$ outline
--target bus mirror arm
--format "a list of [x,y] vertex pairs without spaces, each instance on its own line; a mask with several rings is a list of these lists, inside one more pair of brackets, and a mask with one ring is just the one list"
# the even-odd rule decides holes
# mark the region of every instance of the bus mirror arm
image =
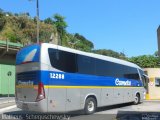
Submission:
[[149,77],[145,74],[143,74],[143,76],[149,79]]

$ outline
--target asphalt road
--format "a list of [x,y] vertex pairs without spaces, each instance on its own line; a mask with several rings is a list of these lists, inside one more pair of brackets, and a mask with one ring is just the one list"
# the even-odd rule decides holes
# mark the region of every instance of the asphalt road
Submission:
[[58,120],[160,120],[160,101],[148,102],[147,101],[138,105],[126,104],[124,104],[111,106],[100,108],[99,108],[95,114],[91,115],[80,115],[81,111],[78,111],[71,114],[73,115],[68,114],[64,115],[65,114],[42,114],[38,113],[21,111],[20,109],[16,108],[16,106],[12,104],[8,107],[2,108],[4,106],[0,106],[1,110],[0,108],[1,118],[1,119],[6,120],[10,119],[11,120],[20,120],[24,119],[31,120],[35,119],[40,120],[51,120],[49,119]]

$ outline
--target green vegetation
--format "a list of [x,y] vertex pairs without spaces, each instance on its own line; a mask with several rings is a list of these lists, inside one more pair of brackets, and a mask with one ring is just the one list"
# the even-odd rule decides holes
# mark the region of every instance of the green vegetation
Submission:
[[[14,15],[10,13],[6,13],[1,10],[0,15],[1,15],[0,20],[0,38],[1,40],[5,40],[7,39],[11,41],[12,42],[18,42],[23,44],[27,44],[36,42],[36,20],[31,18],[28,14],[18,14]],[[40,38],[42,42],[47,42],[49,41],[50,34],[55,31],[56,31],[56,28],[51,25],[45,24],[44,22],[40,22]],[[47,39],[48,41],[46,41]]]
[[127,59],[124,53],[119,52],[121,53],[119,53],[112,50],[100,49],[98,50],[93,50],[94,53],[100,54],[113,57],[122,59],[126,60]]
[[[153,67],[160,67],[160,59],[157,52],[154,53],[154,55],[146,55],[135,57],[127,58],[124,53],[119,53],[112,50],[101,49],[97,50],[94,49],[94,44],[89,40],[82,35],[78,33],[70,34],[66,29],[68,25],[65,20],[65,17],[58,14],[56,14],[52,17],[50,17],[40,21],[40,41],[43,42],[51,42],[50,38],[52,34],[56,35],[59,37],[55,37],[60,45],[65,46],[83,51],[90,52],[91,52],[104,55],[122,59],[135,63],[140,66],[144,68]],[[33,43],[36,43],[36,17],[32,18],[28,13],[17,14],[13,14],[9,12],[4,12],[1,8],[0,10],[0,40],[9,40],[12,42],[21,43],[25,45]]]
[[160,67],[160,58],[153,55],[143,55],[141,56],[128,58],[128,61],[132,62],[138,65],[143,68],[156,68]]

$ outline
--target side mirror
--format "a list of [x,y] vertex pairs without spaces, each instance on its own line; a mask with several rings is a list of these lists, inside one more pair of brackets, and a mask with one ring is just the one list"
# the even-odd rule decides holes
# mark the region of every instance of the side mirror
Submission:
[[143,74],[143,78],[144,77],[146,82],[149,83],[149,77],[145,74]]

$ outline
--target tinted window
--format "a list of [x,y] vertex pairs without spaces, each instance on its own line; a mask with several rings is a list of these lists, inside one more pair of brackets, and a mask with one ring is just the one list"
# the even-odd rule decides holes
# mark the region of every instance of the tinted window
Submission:
[[105,61],[97,59],[96,62],[96,75],[109,76],[123,78],[134,79],[138,79],[139,81],[139,76],[138,72],[136,68],[131,68],[133,67],[126,66],[119,64],[107,61]]
[[97,59],[96,62],[96,75],[105,76],[107,75],[109,71],[108,72],[109,68],[108,70],[109,67],[106,63],[106,61],[104,61]]
[[78,69],[78,73],[86,74],[90,74],[95,75],[95,59],[93,58],[81,55],[78,55],[77,58]]
[[49,48],[48,50],[50,61],[52,66],[57,69],[65,72],[77,72],[76,58],[76,54],[72,53],[59,50]]
[[139,76],[138,72],[136,68],[134,68],[111,62],[98,59],[82,55],[80,55],[72,53],[59,50],[49,48],[48,50],[51,64],[53,67],[59,70],[66,72],[70,72],[74,73],[77,72],[81,74],[86,74],[102,76],[109,76],[114,77],[131,79],[135,79],[139,80]]
[[130,66],[125,66],[124,69],[124,78],[133,79],[135,79],[140,80],[139,76],[138,71],[136,68],[128,67]]

